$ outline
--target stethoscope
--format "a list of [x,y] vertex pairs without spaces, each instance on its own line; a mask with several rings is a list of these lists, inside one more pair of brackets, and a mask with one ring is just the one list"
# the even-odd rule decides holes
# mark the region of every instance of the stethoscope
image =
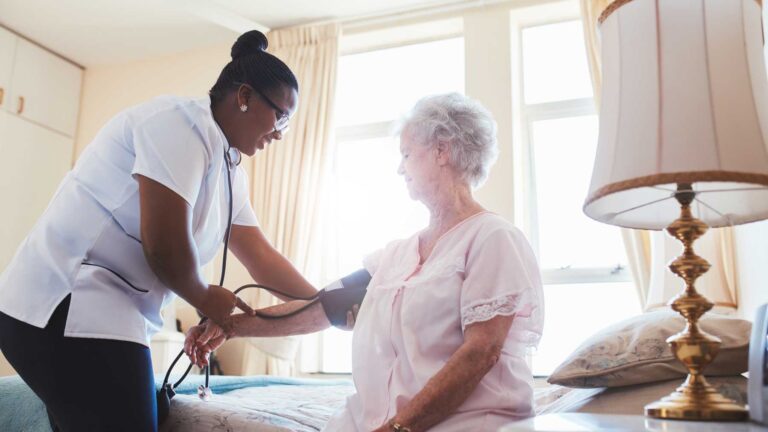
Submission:
[[[224,153],[224,161],[227,171],[228,209],[228,219],[227,228],[224,235],[224,250],[219,285],[223,286],[225,278],[229,241],[231,233],[233,214],[233,200],[232,169],[240,164],[243,155],[236,149],[229,146]],[[166,373],[161,387],[157,392],[158,419],[160,424],[166,419],[170,408],[170,400],[176,394],[175,390],[186,378],[194,365],[190,363],[181,377],[173,384],[169,383],[171,372],[184,354],[183,348],[172,362]],[[298,314],[320,301],[319,292],[309,297],[299,297],[274,288],[259,284],[246,284],[236,289],[233,294],[238,295],[243,289],[257,288],[281,295],[292,300],[305,300],[310,302],[299,308],[287,313],[278,315],[265,313],[255,310],[254,315],[264,319],[282,319]],[[198,397],[204,401],[208,401],[213,393],[209,386],[210,374],[210,366],[204,366],[205,381],[204,385],[200,385],[197,390]],[[238,155],[237,161],[233,162],[231,153],[234,151]],[[202,317],[198,324],[199,325],[206,321],[208,317]]]

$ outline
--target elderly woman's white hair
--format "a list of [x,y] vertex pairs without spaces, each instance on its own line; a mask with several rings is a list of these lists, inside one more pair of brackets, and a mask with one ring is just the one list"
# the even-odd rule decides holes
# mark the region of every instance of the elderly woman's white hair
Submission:
[[450,93],[425,97],[419,100],[411,111],[402,119],[396,131],[400,133],[405,131],[421,144],[430,147],[435,146],[439,142],[449,143],[450,165],[462,174],[463,178],[468,181],[473,188],[479,187],[486,179],[491,167],[495,163],[498,153],[496,133],[497,127],[489,111],[478,102],[458,93]]

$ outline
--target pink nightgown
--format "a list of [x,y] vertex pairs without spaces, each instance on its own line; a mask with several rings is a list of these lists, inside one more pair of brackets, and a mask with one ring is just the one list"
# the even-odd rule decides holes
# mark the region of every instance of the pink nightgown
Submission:
[[527,241],[519,230],[495,213],[483,212],[464,220],[442,236],[423,265],[419,265],[418,234],[408,239],[393,242],[365,259],[365,266],[373,277],[358,315],[353,337],[353,377],[357,392],[349,397],[344,408],[329,421],[325,431],[370,431],[378,428],[405,406],[446,363],[462,344],[466,326],[501,316],[516,315],[498,361],[460,407],[430,431],[492,431],[513,420],[532,415],[532,375],[525,361],[526,348],[537,345],[542,332],[544,311],[542,286],[536,259]]

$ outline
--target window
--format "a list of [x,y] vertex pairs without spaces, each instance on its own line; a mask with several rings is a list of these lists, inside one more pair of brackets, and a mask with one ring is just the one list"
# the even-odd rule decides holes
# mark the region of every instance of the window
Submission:
[[[336,278],[361,268],[363,256],[385,246],[391,240],[408,237],[428,224],[428,212],[422,205],[410,199],[404,181],[396,172],[400,161],[399,142],[392,134],[397,120],[422,97],[430,94],[450,92],[464,92],[464,38],[453,38],[341,56],[339,63],[336,108],[336,149],[328,205],[322,212],[331,216],[326,226],[326,241],[323,253],[330,258],[324,273],[330,278]],[[351,371],[351,333],[330,328],[318,337],[306,336],[302,350],[302,370],[338,373]]]
[[532,359],[534,375],[547,375],[588,335],[613,322],[639,312],[639,304],[626,266],[627,260],[619,229],[587,218],[581,210],[589,185],[598,136],[598,121],[594,106],[581,22],[575,19],[553,23],[520,25],[517,29],[519,73],[516,85],[521,96],[517,104],[521,147],[518,166],[523,175],[517,178],[523,186],[516,201],[523,210],[521,220],[539,260],[543,276],[546,310],[544,337]]
[[[534,375],[548,375],[590,333],[641,311],[632,283],[620,229],[588,219],[581,210],[588,189],[597,142],[598,126],[577,1],[565,0],[504,11],[482,11],[483,19],[494,13],[509,13],[511,33],[501,34],[498,15],[488,20],[492,28],[483,28],[481,19],[474,15],[472,24],[444,39],[348,54],[340,57],[336,106],[336,148],[330,193],[321,212],[327,219],[323,255],[327,262],[324,273],[329,281],[359,268],[363,257],[396,239],[406,237],[427,225],[428,212],[418,203],[411,201],[397,172],[400,147],[391,134],[396,120],[422,96],[450,91],[465,92],[464,43],[498,59],[509,58],[512,95],[495,95],[508,100],[512,118],[495,118],[499,124],[511,125],[511,139],[500,140],[500,162],[514,160],[514,192],[502,197],[504,186],[495,185],[493,200],[514,197],[514,223],[525,232],[539,260],[543,276],[546,311],[544,335],[538,350],[530,357]],[[302,369],[306,371],[349,372],[351,364],[351,333],[331,329],[318,336],[309,336],[302,346]],[[485,63],[466,64],[472,89],[482,80],[503,75],[484,71]],[[511,44],[491,44],[488,39],[510,37]],[[506,101],[494,100],[500,106]]]

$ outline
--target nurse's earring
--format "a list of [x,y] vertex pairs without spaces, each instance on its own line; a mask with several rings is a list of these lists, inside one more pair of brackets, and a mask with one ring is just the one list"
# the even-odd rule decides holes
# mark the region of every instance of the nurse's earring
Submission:
[[240,104],[240,111],[244,113],[248,111],[248,108],[246,104],[242,104],[241,106]]

